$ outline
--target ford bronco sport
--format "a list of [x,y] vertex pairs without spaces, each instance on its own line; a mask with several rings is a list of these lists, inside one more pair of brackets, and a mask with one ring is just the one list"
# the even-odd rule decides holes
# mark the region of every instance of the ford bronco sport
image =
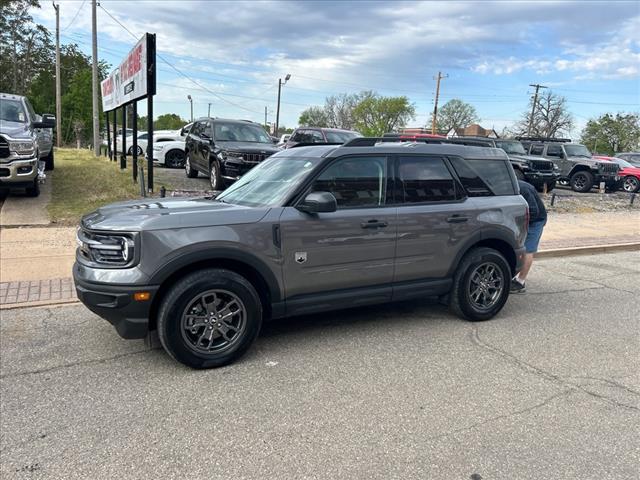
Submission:
[[26,97],[3,93],[0,93],[0,188],[25,188],[28,196],[38,196],[40,192],[40,161],[44,161],[44,169],[51,171],[54,167],[53,138],[52,129],[55,124],[55,116],[45,114],[41,117],[35,114],[33,108]]
[[507,157],[503,150],[455,145],[410,142],[384,143],[375,138],[358,138],[342,146],[306,146],[283,150],[261,163],[217,197],[197,198],[149,199],[111,204],[83,217],[78,232],[78,247],[73,272],[78,297],[89,309],[109,321],[123,338],[143,338],[155,329],[164,348],[175,359],[196,369],[226,365],[242,355],[256,338],[263,320],[416,298],[439,297],[458,315],[472,321],[488,320],[500,312],[508,298],[511,278],[519,271],[527,228],[528,210]]
[[519,137],[530,155],[541,157],[551,160],[559,167],[559,182],[569,186],[576,192],[588,192],[603,181],[607,191],[616,191],[621,185],[618,166],[610,162],[600,161],[593,158],[591,152],[583,145],[571,143],[569,139],[557,139],[526,137]]

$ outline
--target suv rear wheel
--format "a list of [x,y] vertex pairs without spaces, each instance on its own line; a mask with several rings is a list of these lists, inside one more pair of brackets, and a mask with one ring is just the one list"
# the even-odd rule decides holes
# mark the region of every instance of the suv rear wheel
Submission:
[[244,354],[258,335],[262,321],[262,306],[258,295],[252,285],[241,275],[225,269],[204,269],[185,276],[171,288],[162,301],[158,316],[158,334],[162,345],[169,355],[180,362],[193,368],[212,368],[227,365]]
[[185,165],[185,172],[187,177],[190,178],[196,178],[198,175],[198,171],[192,168],[191,166],[190,157],[190,153],[188,153],[187,152],[184,167]]
[[452,312],[458,316],[471,321],[481,321],[491,319],[502,309],[509,295],[511,272],[509,265],[501,253],[491,248],[481,247],[472,249],[463,258],[455,274],[453,286],[449,298],[449,306]]
[[590,191],[593,186],[594,180],[593,174],[589,171],[583,170],[584,171],[579,171],[573,174],[570,179],[570,185],[572,189],[577,192],[585,193]]

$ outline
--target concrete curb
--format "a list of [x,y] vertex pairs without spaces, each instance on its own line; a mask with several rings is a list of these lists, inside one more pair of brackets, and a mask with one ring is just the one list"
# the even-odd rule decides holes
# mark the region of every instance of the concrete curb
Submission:
[[640,242],[631,242],[633,243],[597,245],[593,246],[574,247],[543,250],[536,253],[534,258],[553,258],[567,256],[572,256],[587,255],[605,253],[610,253],[624,251],[640,251]]
[[[553,249],[540,251],[535,254],[535,258],[539,259],[598,254],[619,252],[626,251],[640,251],[640,242],[633,242],[633,243],[601,245],[580,247],[576,247]],[[47,301],[27,302],[4,305],[0,305],[0,311],[37,307],[75,305],[81,302],[77,299],[62,299],[54,301]]]

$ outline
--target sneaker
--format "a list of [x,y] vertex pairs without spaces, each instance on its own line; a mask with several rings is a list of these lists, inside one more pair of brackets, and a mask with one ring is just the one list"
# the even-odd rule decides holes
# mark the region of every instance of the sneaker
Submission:
[[521,282],[515,278],[511,281],[510,289],[510,293],[523,293],[526,291],[525,288],[525,283]]

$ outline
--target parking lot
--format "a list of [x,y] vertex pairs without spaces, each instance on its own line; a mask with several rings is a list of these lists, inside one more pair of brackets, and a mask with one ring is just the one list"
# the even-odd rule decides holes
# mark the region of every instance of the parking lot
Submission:
[[427,478],[432,479],[639,478],[637,440],[640,429],[639,330],[640,254],[634,252],[538,261],[534,267],[526,295],[512,296],[502,313],[493,321],[474,324],[458,320],[441,306],[423,301],[299,318],[267,324],[251,352],[235,365],[211,371],[192,371],[171,360],[161,349],[149,349],[140,341],[121,340],[111,326],[79,305],[3,311],[1,325],[1,478],[121,478],[125,471],[127,478]]

